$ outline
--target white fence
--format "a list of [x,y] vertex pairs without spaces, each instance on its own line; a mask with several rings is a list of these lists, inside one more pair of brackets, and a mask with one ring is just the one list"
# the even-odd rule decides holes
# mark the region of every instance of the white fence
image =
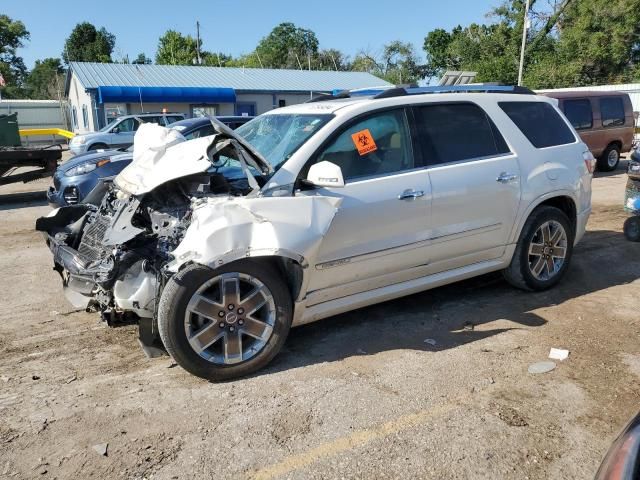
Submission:
[[57,100],[2,100],[0,103],[0,114],[5,114],[18,112],[19,129],[40,128],[59,128],[68,129],[65,119],[65,106],[60,104]]

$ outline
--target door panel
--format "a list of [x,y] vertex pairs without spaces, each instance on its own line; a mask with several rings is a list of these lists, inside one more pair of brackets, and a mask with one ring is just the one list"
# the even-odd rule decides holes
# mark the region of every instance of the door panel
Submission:
[[414,162],[413,147],[405,108],[395,108],[371,113],[352,121],[343,128],[319,151],[314,161],[329,161],[340,167],[346,184],[343,188],[325,188],[317,190],[319,194],[342,197],[342,203],[321,245],[308,290],[313,291],[403,270],[429,261],[427,253],[431,190],[428,173],[424,167]]
[[[425,168],[413,171],[356,182],[339,189],[324,188],[317,190],[317,194],[342,197],[342,203],[321,245],[309,287],[309,291],[345,284],[358,280],[399,271],[429,262],[428,245],[431,194],[428,175]],[[419,197],[398,199],[406,191],[418,192]]]
[[498,257],[502,255],[517,214],[520,196],[520,172],[517,158],[509,149],[501,134],[486,113],[476,104],[469,102],[456,102],[418,106],[413,108],[418,140],[423,162],[429,165],[428,171],[432,190],[432,201],[429,236],[432,242],[429,251],[433,273]]

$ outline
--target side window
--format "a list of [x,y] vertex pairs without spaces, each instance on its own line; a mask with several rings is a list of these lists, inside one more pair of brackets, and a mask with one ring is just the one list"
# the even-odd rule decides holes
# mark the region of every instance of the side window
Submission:
[[140,120],[144,123],[151,123],[160,125],[164,126],[163,117],[161,116],[144,116],[146,117],[141,117]]
[[184,118],[183,117],[175,116],[168,116],[167,118],[166,116],[167,122],[167,124],[170,124],[179,121],[184,120]]
[[600,99],[600,108],[602,124],[603,127],[612,127],[625,125],[625,115],[623,101],[621,97],[604,97]]
[[592,115],[591,102],[587,99],[576,99],[574,100],[564,100],[563,107],[565,115],[576,130],[587,129],[592,128],[593,124]]
[[136,131],[138,129],[139,123],[135,118],[127,118],[121,122],[116,126],[119,130],[121,133],[132,132]]
[[524,101],[517,101],[513,102],[499,102],[500,108],[504,111],[531,143],[535,148],[542,148],[573,143],[576,141],[573,133],[554,108],[549,104],[545,102]]
[[212,125],[211,124],[205,125],[183,136],[188,140],[207,136],[212,135],[215,133]]
[[345,181],[358,178],[392,173],[413,168],[414,164],[411,146],[411,141],[404,109],[375,113],[354,123],[336,137],[316,158],[316,162],[329,161],[341,167]]
[[418,136],[425,162],[431,164],[438,164],[498,155],[510,152],[501,134],[482,109],[477,105],[470,103],[457,103],[455,104],[436,104],[414,107],[414,113],[418,132]]
[[88,113],[86,105],[83,105],[82,108],[83,124],[85,129],[88,128]]

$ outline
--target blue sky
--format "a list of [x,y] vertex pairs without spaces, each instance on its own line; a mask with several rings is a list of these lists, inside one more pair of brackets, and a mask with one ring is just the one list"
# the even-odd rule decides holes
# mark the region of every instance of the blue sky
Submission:
[[440,27],[449,29],[455,25],[486,21],[485,14],[501,0],[423,0],[416,2],[374,2],[327,0],[320,2],[297,0],[182,0],[178,1],[160,0],[112,0],[97,2],[93,0],[4,0],[1,12],[24,22],[32,38],[20,52],[29,69],[37,58],[60,57],[65,39],[76,24],[86,20],[99,27],[103,26],[116,35],[116,57],[126,54],[132,59],[141,52],[154,57],[158,38],[168,29],[174,29],[186,34],[195,35],[195,21],[200,21],[204,49],[237,55],[250,52],[261,39],[278,23],[289,21],[314,31],[318,37],[321,48],[337,48],[352,56],[360,49],[379,50],[384,43],[397,39],[413,42],[420,53],[424,37],[428,31]]

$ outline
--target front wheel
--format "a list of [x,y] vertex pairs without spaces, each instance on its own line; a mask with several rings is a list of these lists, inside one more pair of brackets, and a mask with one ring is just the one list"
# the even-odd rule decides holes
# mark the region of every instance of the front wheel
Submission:
[[158,325],[161,338],[168,352],[180,366],[194,375],[210,380],[225,380],[247,375],[265,366],[281,349],[289,332],[292,316],[292,302],[287,288],[277,271],[260,263],[245,260],[232,263],[215,270],[201,265],[193,265],[178,273],[169,281],[162,294],[158,310]]
[[535,209],[527,220],[524,226],[510,265],[503,273],[507,281],[517,288],[532,291],[539,291],[548,289],[558,283],[568,268],[572,254],[574,234],[569,221],[565,213],[556,208],[548,206],[542,206]]

